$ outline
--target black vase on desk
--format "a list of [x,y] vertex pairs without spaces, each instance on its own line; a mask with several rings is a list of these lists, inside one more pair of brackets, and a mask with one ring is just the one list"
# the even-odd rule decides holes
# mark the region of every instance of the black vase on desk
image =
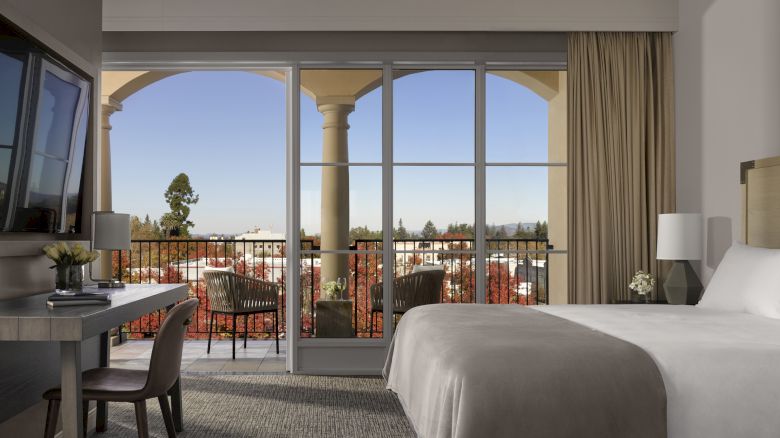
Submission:
[[79,292],[83,290],[83,280],[84,276],[83,271],[83,265],[56,265],[56,273],[55,286],[58,291],[72,291]]

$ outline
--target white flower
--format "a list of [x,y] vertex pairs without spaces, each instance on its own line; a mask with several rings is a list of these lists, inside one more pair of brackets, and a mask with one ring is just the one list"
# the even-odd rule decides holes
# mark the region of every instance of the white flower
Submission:
[[652,292],[656,283],[655,277],[653,274],[645,272],[641,270],[634,275],[630,284],[628,288],[634,291],[641,295],[645,295]]

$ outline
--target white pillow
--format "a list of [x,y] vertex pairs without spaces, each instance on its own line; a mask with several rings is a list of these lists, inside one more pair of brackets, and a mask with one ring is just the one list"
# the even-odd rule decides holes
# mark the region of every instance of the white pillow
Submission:
[[780,319],[780,250],[752,247],[736,242],[726,253],[723,259],[717,268],[700,301],[697,306],[702,308],[745,312]]

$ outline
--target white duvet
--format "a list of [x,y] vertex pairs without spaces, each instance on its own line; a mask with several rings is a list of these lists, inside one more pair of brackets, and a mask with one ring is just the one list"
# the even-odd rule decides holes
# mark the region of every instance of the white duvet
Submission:
[[554,305],[534,307],[535,309],[564,318],[634,344],[645,350],[655,361],[662,375],[667,395],[668,436],[673,438],[716,437],[780,437],[780,320],[743,313],[709,310],[688,306],[658,305]]

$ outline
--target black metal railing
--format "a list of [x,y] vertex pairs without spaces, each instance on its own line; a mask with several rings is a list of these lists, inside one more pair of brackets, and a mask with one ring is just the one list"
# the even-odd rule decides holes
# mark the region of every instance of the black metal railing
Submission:
[[[279,305],[280,315],[280,332],[285,333],[287,281],[286,245],[284,240],[133,240],[129,251],[114,251],[113,256],[114,276],[127,283],[185,283],[189,285],[190,296],[201,300],[193,322],[188,329],[191,337],[201,337],[208,333],[208,302],[203,271],[208,268],[228,267],[240,274],[278,283],[280,287]],[[488,252],[486,263],[486,299],[488,303],[542,304],[548,302],[549,242],[545,239],[487,239],[486,244]],[[441,303],[476,303],[476,253],[473,239],[445,239],[400,239],[393,242],[392,269],[396,277],[411,273],[416,265],[439,265],[445,270],[445,280],[441,290]],[[383,257],[381,240],[359,239],[349,249],[361,251],[350,256],[349,298],[354,302],[353,325],[358,336],[370,336],[370,288],[382,281]],[[300,297],[301,301],[301,336],[314,336],[315,305],[320,293],[318,242],[310,239],[302,241]],[[126,324],[123,329],[132,336],[154,336],[164,317],[164,311],[158,311]],[[247,330],[253,337],[266,337],[273,333],[271,319],[259,315],[249,318]],[[215,321],[217,333],[227,332],[232,323],[231,316],[219,315]],[[375,325],[374,336],[381,336],[381,316]],[[237,320],[238,330],[243,332],[243,317]]]
[[[545,304],[549,303],[549,252],[552,248],[547,239],[531,239],[509,238],[505,239],[486,239],[486,248],[488,252],[486,260],[486,301],[490,304],[520,304],[524,305]],[[474,239],[437,238],[433,239],[398,239],[393,241],[393,271],[395,277],[412,273],[415,265],[437,265],[444,269],[445,277],[440,294],[440,302],[445,303],[476,303],[476,250]],[[354,306],[354,323],[358,336],[370,334],[370,287],[382,280],[381,255],[354,254],[350,265],[356,293],[349,296],[363,299]],[[382,250],[381,240],[357,240],[351,250]],[[381,335],[382,327],[381,318],[374,322],[374,336]]]

